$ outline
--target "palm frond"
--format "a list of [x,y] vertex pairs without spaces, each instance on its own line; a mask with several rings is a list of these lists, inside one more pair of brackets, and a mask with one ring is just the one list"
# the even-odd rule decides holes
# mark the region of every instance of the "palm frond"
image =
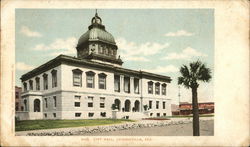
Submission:
[[209,82],[212,77],[211,76],[211,72],[210,68],[207,68],[205,64],[202,64],[199,69],[197,76],[197,79],[200,80],[204,82]]

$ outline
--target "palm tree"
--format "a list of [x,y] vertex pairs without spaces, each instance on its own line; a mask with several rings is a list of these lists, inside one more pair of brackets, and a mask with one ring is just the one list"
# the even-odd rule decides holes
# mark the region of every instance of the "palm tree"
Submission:
[[192,91],[192,95],[193,121],[193,136],[200,136],[199,125],[199,113],[197,95],[197,90],[199,86],[199,85],[198,81],[207,82],[209,82],[212,77],[211,76],[211,70],[208,68],[206,66],[203,62],[202,64],[199,60],[189,64],[189,67],[185,65],[183,65],[180,69],[181,76],[179,77],[178,78],[178,85],[182,85],[186,88],[189,89],[190,87]]

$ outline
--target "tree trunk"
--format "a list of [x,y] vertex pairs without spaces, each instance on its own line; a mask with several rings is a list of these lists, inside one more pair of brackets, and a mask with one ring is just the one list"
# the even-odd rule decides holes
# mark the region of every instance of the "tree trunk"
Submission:
[[193,110],[192,108],[193,112],[192,110],[193,114],[193,136],[200,136],[199,125],[199,110],[198,106],[197,91],[197,87],[193,87],[195,88],[192,88],[192,106]]

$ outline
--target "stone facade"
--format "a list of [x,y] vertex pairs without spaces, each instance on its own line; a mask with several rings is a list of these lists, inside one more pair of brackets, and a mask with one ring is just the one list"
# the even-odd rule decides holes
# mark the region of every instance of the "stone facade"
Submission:
[[[80,37],[77,47],[77,58],[69,56],[61,55],[53,59],[31,71],[25,74],[21,77],[23,89],[22,98],[22,103],[24,106],[24,112],[18,114],[19,119],[81,119],[104,118],[116,118],[137,119],[151,117],[167,116],[171,115],[171,100],[168,96],[167,86],[171,81],[171,77],[154,74],[142,71],[138,71],[122,68],[122,61],[116,54],[117,47],[111,34],[107,33],[104,26],[101,23],[101,18],[96,14],[89,28],[89,31]],[[94,43],[96,48],[93,50],[86,48],[86,44],[92,46]],[[106,46],[111,46],[111,48],[102,48],[104,43]],[[91,29],[98,29],[98,31],[93,30]]]

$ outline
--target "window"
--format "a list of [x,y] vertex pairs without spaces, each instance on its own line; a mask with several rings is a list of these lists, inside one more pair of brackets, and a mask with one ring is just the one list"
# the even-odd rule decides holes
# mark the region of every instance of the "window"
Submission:
[[162,83],[162,95],[166,95],[166,86],[168,86],[164,83],[163,85]]
[[166,116],[166,113],[163,113],[163,116]]
[[45,104],[45,108],[48,108],[48,103],[47,98],[44,98]]
[[124,92],[129,93],[130,93],[130,78],[128,77],[124,77]]
[[90,88],[94,88],[94,82],[95,80],[94,79],[95,73],[91,71],[87,72],[86,71],[87,83],[87,87]]
[[80,87],[82,86],[82,71],[79,69],[74,69],[73,71],[72,69],[73,75],[73,86]]
[[88,113],[89,118],[90,117],[93,117],[94,115],[94,113]]
[[15,110],[18,111],[19,103],[17,101],[15,105]]
[[74,105],[76,107],[80,107],[80,102],[81,96],[77,95],[76,95],[74,99],[75,100]]
[[54,107],[57,107],[57,101],[56,96],[53,96],[54,103]]
[[100,97],[100,108],[105,108],[105,98],[104,97]]
[[36,90],[40,90],[40,78],[38,77],[36,77],[35,81],[36,79]]
[[156,109],[159,109],[159,101],[156,101]]
[[81,115],[81,113],[75,113],[75,117],[80,117]]
[[161,103],[163,104],[163,109],[165,109],[165,104],[166,102]]
[[53,113],[54,119],[56,117],[56,113]]
[[18,99],[19,97],[19,93],[17,92],[15,92],[15,98]]
[[155,94],[158,95],[160,94],[160,83],[158,82],[156,83],[155,84]]
[[139,94],[139,79],[135,78],[134,81],[134,93]]
[[52,70],[51,72],[52,76],[52,88],[57,87],[57,71],[56,70]]
[[75,107],[80,107],[80,102],[75,102],[75,106],[74,104]]
[[44,113],[44,117],[47,118],[47,113]]
[[149,109],[152,109],[152,101],[149,101]]
[[157,113],[157,117],[160,117],[160,113]]
[[120,92],[120,76],[119,75],[115,75],[114,78],[115,92]]
[[107,75],[103,73],[102,73],[98,75],[99,79],[99,89],[106,89],[106,77]]
[[150,113],[150,116],[153,116],[153,113]]
[[44,90],[47,90],[48,88],[48,75],[47,74],[43,74],[44,88]]
[[106,117],[106,112],[102,112],[101,111],[100,116],[105,117]]
[[24,92],[27,91],[27,83],[25,82],[23,83],[24,91]]
[[27,100],[25,98],[24,103],[25,112],[26,111],[28,111],[27,106]]
[[93,97],[88,97],[88,107],[93,107]]
[[29,90],[33,90],[33,81],[31,79],[29,82]]
[[153,82],[151,81],[149,82],[148,83],[148,92],[149,94],[153,94]]

